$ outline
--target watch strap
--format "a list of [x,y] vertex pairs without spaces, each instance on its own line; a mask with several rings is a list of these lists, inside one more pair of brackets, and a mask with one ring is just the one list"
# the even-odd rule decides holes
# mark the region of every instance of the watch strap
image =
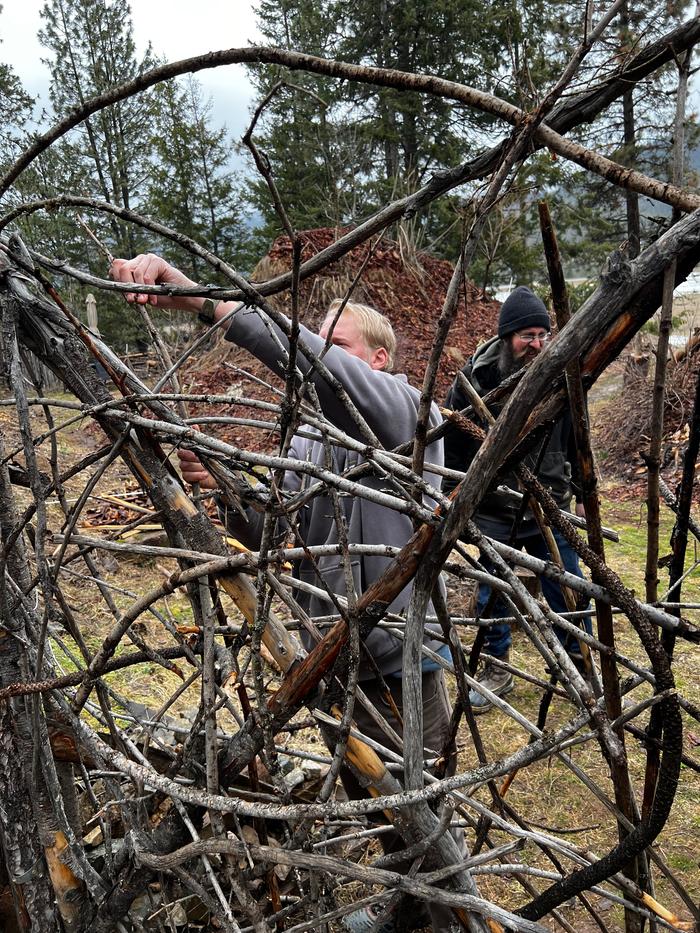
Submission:
[[198,315],[199,321],[208,326],[214,325],[215,320],[214,315],[217,307],[221,302],[217,299],[205,298],[202,304],[201,309]]

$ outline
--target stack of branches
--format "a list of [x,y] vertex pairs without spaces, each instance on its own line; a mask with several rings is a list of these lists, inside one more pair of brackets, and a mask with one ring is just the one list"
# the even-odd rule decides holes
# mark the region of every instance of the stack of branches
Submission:
[[[189,246],[228,279],[230,289],[196,288],[196,294],[240,298],[263,311],[295,343],[300,285],[340,255],[469,178],[486,176],[446,296],[426,370],[414,442],[393,451],[328,422],[291,364],[283,402],[262,409],[267,419],[314,429],[328,445],[362,453],[368,468],[387,478],[388,493],[361,485],[353,468],[343,474],[290,460],[285,444],[275,457],[236,447],[193,428],[176,381],[177,368],[161,349],[163,376],[150,390],[103,344],[81,326],[45,275],[53,268],[100,287],[164,295],[162,286],[114,286],[26,249],[17,237],[0,243],[0,309],[32,502],[18,502],[0,450],[0,527],[3,545],[0,658],[0,821],[5,882],[17,929],[87,931],[163,929],[187,922],[229,930],[320,929],[361,904],[412,896],[452,908],[455,924],[476,933],[503,929],[544,933],[543,916],[569,931],[575,929],[559,908],[574,895],[601,930],[608,930],[598,896],[625,907],[625,928],[690,929],[699,914],[690,892],[653,844],[671,816],[682,765],[699,770],[683,748],[683,718],[700,712],[676,687],[672,667],[674,641],[697,645],[700,632],[681,612],[639,602],[604,561],[592,473],[584,482],[591,543],[586,543],[530,474],[520,469],[522,487],[591,569],[593,583],[563,575],[555,566],[529,561],[531,571],[555,575],[596,603],[597,635],[577,634],[592,664],[585,680],[558,645],[549,610],[523,587],[511,567],[529,559],[481,536],[470,519],[504,464],[537,427],[557,418],[570,397],[585,442],[584,393],[658,308],[667,268],[681,282],[700,260],[699,199],[618,166],[563,139],[559,132],[597,111],[649,71],[685,52],[700,36],[697,19],[637,56],[599,86],[557,103],[581,61],[615,16],[617,3],[590,30],[562,78],[531,114],[449,82],[320,60],[276,49],[232,50],[157,70],[85,106],[33,145],[0,182],[1,191],[56,137],[103,106],[177,73],[231,61],[263,61],[452,97],[512,121],[516,130],[499,146],[389,206],[306,261],[263,159],[259,160],[293,247],[292,271],[255,286],[194,243]],[[427,428],[438,368],[483,224],[519,163],[541,144],[690,212],[632,262],[616,253],[594,294],[541,355],[504,389],[508,401],[486,433],[458,412],[452,422],[483,443],[450,502],[434,489],[435,511],[420,501],[426,445],[443,432]],[[317,622],[319,640],[307,652],[295,632],[305,619],[287,563],[326,552],[302,542],[281,551],[267,535],[258,551],[229,551],[204,510],[187,495],[167,459],[177,446],[187,446],[210,466],[232,500],[244,494],[272,522],[293,505],[274,484],[286,468],[309,474],[305,495],[374,497],[413,518],[416,532],[401,550],[375,545],[390,562],[377,581],[350,606],[336,598],[330,617]],[[432,656],[454,679],[453,731],[464,717],[476,757],[447,778],[435,773],[421,746],[421,642],[430,598],[443,571],[488,581],[503,592],[534,653],[555,673],[550,684],[517,665],[513,673],[543,694],[537,721],[501,698],[492,701],[520,730],[521,741],[511,754],[491,756],[469,705],[468,690],[477,686],[461,634],[474,620],[434,598],[450,659]],[[145,591],[115,595],[94,557],[104,549],[144,559],[152,549],[75,534],[76,520],[95,485],[115,458],[121,457],[150,498],[170,541],[158,559],[175,561],[167,577]],[[404,641],[404,729],[393,755],[350,730],[359,637],[386,623]],[[529,813],[506,796],[519,771],[555,757],[606,815],[608,834],[595,849],[534,825]],[[61,462],[52,399],[26,394],[20,364],[25,348],[40,358],[76,397],[77,417],[95,419],[106,443],[69,468]],[[144,660],[173,672],[184,681],[143,724],[138,738],[121,724],[130,706],[109,675]],[[304,761],[311,753],[297,745],[298,715],[335,735],[322,786],[310,799],[296,800],[278,771],[278,750]],[[410,871],[399,875],[391,857],[361,864],[341,845],[382,834],[373,817],[390,818],[405,842]],[[96,645],[91,636],[95,613],[80,617],[67,588],[77,565],[104,602],[113,623]],[[158,727],[187,686],[199,691],[195,720],[169,744]],[[644,739],[647,757],[643,806],[639,809],[625,743]],[[343,801],[332,794],[343,762],[368,789],[368,799]],[[482,879],[506,874],[520,886],[513,903],[485,895]],[[639,651],[634,659],[616,643],[611,606],[627,618]],[[466,535],[487,554],[497,574],[452,553]],[[672,886],[686,921],[653,896],[651,870]],[[173,592],[188,593],[193,622],[179,627],[167,604]],[[274,496],[253,496],[240,475],[264,468]],[[611,774],[598,778],[569,753],[584,746]],[[413,579],[413,595],[405,618],[389,614],[390,602]],[[35,462],[39,437],[51,442],[51,476],[43,478]],[[700,405],[695,405],[686,470],[692,474],[700,433]],[[169,639],[151,642],[135,624],[149,613]],[[290,289],[291,324],[265,298],[286,288]],[[46,510],[56,502],[66,515],[61,534],[50,536]],[[347,905],[348,881],[374,886],[363,899]],[[77,504],[64,496],[68,479],[86,475]],[[448,827],[465,829],[471,853],[464,858]],[[37,405],[48,425],[37,437],[28,414]],[[547,725],[549,699],[563,698],[560,719]],[[280,668],[273,691],[261,644]],[[678,504],[680,532],[687,532],[689,503]],[[349,565],[352,549],[342,542],[332,546]],[[91,364],[96,358],[112,380],[108,387]],[[561,271],[548,240],[553,283]],[[328,379],[321,360],[313,360],[320,378]],[[102,845],[91,849],[96,825]]]
[[[601,403],[596,412],[594,439],[606,477],[612,480],[624,478],[627,497],[638,497],[645,484],[646,469],[645,462],[651,437],[654,412],[651,377],[648,373],[639,373],[626,379],[620,395]],[[698,368],[698,346],[696,345],[677,362],[671,361],[666,379],[664,395],[664,432],[661,455],[661,468],[664,479],[669,486],[675,487],[681,477],[684,454],[688,446]]]

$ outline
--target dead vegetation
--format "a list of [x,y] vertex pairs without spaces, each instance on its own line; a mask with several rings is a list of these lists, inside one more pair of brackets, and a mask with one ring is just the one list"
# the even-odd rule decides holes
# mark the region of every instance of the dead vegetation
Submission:
[[[644,459],[648,451],[652,419],[652,396],[649,369],[645,372],[626,373],[619,377],[620,388],[609,399],[600,401],[596,407],[594,437],[602,470],[610,480],[625,480],[618,488],[618,495],[636,498],[644,495],[646,471]],[[662,475],[668,486],[674,489],[680,478],[683,462],[683,456],[688,444],[698,366],[698,345],[693,345],[678,361],[672,360],[666,382],[664,416],[664,436],[661,457]]]
[[[669,62],[697,40],[693,20],[629,69],[624,62],[604,82],[558,101],[614,11],[593,25],[561,80],[528,115],[486,94],[477,103],[515,126],[503,144],[388,206],[354,229],[307,236],[289,230],[252,286],[216,257],[190,243],[230,283],[230,298],[245,297],[287,334],[284,350],[292,359],[297,309],[316,325],[330,294],[349,289],[390,314],[406,337],[403,366],[423,388],[425,403],[410,444],[387,451],[357,418],[348,434],[329,421],[291,365],[283,390],[258,405],[196,382],[221,354],[192,369],[183,391],[160,344],[161,384],[147,386],[73,316],[45,276],[56,265],[14,237],[0,240],[0,312],[16,430],[3,432],[0,454],[0,527],[3,547],[0,648],[0,906],[7,931],[83,931],[332,929],[357,905],[403,899],[449,905],[456,924],[474,933],[548,930],[692,930],[700,917],[690,836],[697,827],[697,604],[686,599],[687,540],[700,429],[700,404],[692,407],[670,569],[674,589],[647,603],[604,556],[594,481],[585,490],[590,540],[583,539],[547,493],[520,470],[523,487],[589,566],[592,581],[566,581],[594,606],[598,624],[585,677],[559,647],[546,606],[523,585],[512,568],[526,557],[501,554],[469,524],[481,498],[525,437],[560,414],[568,396],[585,435],[583,385],[595,383],[661,305],[666,274],[682,281],[700,260],[698,197],[628,171],[558,135],[626,91],[661,60]],[[523,160],[542,145],[688,212],[635,260],[617,253],[576,319],[508,387],[503,412],[486,431],[463,418],[462,428],[483,443],[452,499],[429,508],[420,496],[429,407],[487,325],[467,275],[484,223]],[[307,651],[297,631],[314,628],[297,601],[292,562],[321,550],[303,539],[280,549],[272,536],[251,552],[224,538],[209,509],[186,493],[167,459],[181,445],[196,452],[231,496],[257,504],[270,526],[315,494],[329,501],[373,494],[356,483],[354,470],[324,470],[296,500],[277,484],[279,473],[309,467],[286,458],[290,426],[318,431],[330,447],[362,453],[362,467],[381,476],[392,508],[411,514],[416,532],[401,549],[378,545],[389,561],[376,583],[313,621],[319,637]],[[514,657],[518,688],[484,721],[476,721],[468,697],[477,657],[470,649],[475,620],[463,592],[483,571],[459,542],[467,536],[490,555],[518,632]],[[348,689],[360,661],[353,639],[385,624],[409,643],[402,662],[407,694],[395,757],[339,726],[358,692]],[[414,255],[406,265],[397,246],[374,237],[446,191],[484,175],[454,270]],[[441,771],[448,743],[426,761],[420,744],[420,642],[431,593],[450,656],[441,661],[448,674],[461,759],[453,778]],[[189,402],[233,411],[234,444],[192,427]],[[60,134],[106,104],[98,100],[34,143],[0,182],[5,188]],[[410,850],[411,875],[397,873],[375,843],[390,819]],[[20,367],[30,352],[59,378],[68,395],[47,399],[39,383],[28,389]],[[98,426],[93,443],[69,460],[60,435],[88,418]],[[278,49],[256,51],[257,60],[323,71],[330,63]],[[341,762],[351,764],[368,797],[350,802],[334,792]],[[452,94],[422,76],[380,72],[385,85]],[[129,531],[156,515],[168,543],[147,544]],[[111,103],[175,73],[158,70],[111,95]],[[404,617],[388,613],[392,600],[412,580],[414,594]],[[333,75],[372,82],[378,73],[335,62]],[[435,588],[442,572],[456,579],[449,604],[441,606]],[[288,289],[291,324],[267,298]],[[461,854],[448,826],[464,829],[469,855]],[[116,285],[72,269],[75,279],[115,290]],[[149,499],[127,500],[126,473]],[[351,567],[353,549],[340,540],[333,554]],[[4,223],[48,205],[21,205]],[[239,416],[242,404],[257,414],[258,426]],[[323,747],[319,722],[336,737]],[[268,495],[247,485],[254,473]],[[469,88],[461,88],[462,103],[475,103]],[[178,290],[169,285],[155,292],[162,299]],[[246,57],[233,49],[221,61]],[[576,626],[570,613],[556,624]]]

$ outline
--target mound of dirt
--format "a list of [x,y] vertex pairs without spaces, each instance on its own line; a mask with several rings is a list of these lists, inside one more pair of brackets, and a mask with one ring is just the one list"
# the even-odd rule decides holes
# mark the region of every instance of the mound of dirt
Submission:
[[[316,331],[324,320],[328,306],[335,297],[343,298],[357,278],[351,300],[371,305],[390,319],[398,337],[397,372],[405,372],[413,386],[422,385],[439,317],[454,269],[449,262],[421,253],[409,260],[403,257],[399,244],[383,238],[379,243],[362,245],[301,284],[299,295],[300,319],[307,327]],[[256,380],[282,387],[264,366],[245,351],[220,339],[208,352],[194,359],[185,373],[189,391],[195,393],[222,394],[231,391],[246,396],[272,400],[279,396]],[[454,377],[481,341],[495,333],[500,303],[489,299],[470,281],[464,281],[457,316],[449,335],[437,377],[436,400],[442,402]],[[279,237],[254,270],[252,280],[263,282],[291,269],[292,245],[288,237]],[[239,446],[251,449],[270,449],[276,438],[258,429],[237,425],[218,428],[216,433]],[[301,233],[303,262],[336,241],[346,230],[322,228]],[[289,291],[270,299],[272,305],[289,316],[291,310]],[[244,414],[240,406],[235,406],[236,416],[261,418],[250,410]],[[219,405],[217,414],[234,414],[233,407],[224,412]],[[197,413],[212,413],[203,405]]]

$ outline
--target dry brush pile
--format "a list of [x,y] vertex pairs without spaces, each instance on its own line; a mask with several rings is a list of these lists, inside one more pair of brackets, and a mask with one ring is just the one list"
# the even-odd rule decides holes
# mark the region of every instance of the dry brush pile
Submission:
[[[560,101],[580,62],[615,15],[614,6],[586,36],[568,70],[531,113],[449,82],[322,60],[276,49],[242,49],[162,68],[85,106],[32,145],[0,183],[3,192],[36,155],[87,115],[160,79],[217,63],[258,61],[437,94],[495,113],[515,126],[503,144],[426,184],[308,256],[282,211],[292,249],[291,269],[254,284],[195,244],[189,244],[229,285],[196,293],[244,299],[289,334],[289,378],[276,402],[208,397],[207,403],[256,409],[259,430],[282,438],[274,455],[226,442],[195,428],[176,377],[185,360],[172,362],[154,333],[164,372],[155,385],[145,386],[110,349],[81,326],[47,278],[54,264],[14,236],[0,240],[0,303],[5,364],[13,390],[30,502],[15,495],[6,449],[0,452],[0,526],[3,548],[0,657],[0,833],[7,929],[90,931],[190,928],[249,930],[330,928],[349,907],[410,894],[452,907],[455,927],[473,931],[574,929],[561,906],[576,896],[598,930],[608,930],[600,898],[623,906],[625,929],[692,929],[699,911],[681,877],[653,845],[672,815],[681,769],[699,769],[682,745],[685,721],[700,712],[674,683],[674,646],[697,646],[700,632],[683,606],[650,605],[625,587],[605,559],[584,414],[585,392],[660,306],[668,268],[679,282],[700,260],[700,201],[690,193],[625,170],[560,135],[602,108],[660,63],[680,58],[700,37],[697,19],[637,55],[600,83]],[[616,253],[593,295],[530,367],[502,391],[510,396],[494,424],[480,426],[477,412],[452,415],[455,424],[483,442],[453,498],[429,510],[419,498],[430,402],[484,220],[523,159],[544,145],[610,179],[672,202],[687,214],[632,262]],[[302,283],[314,284],[325,268],[365,242],[370,251],[381,231],[468,179],[483,178],[425,363],[415,443],[385,451],[355,414],[356,434],[343,432],[325,418],[293,366]],[[290,464],[285,441],[297,424],[318,431],[330,446],[361,451],[367,469],[388,479],[382,502],[414,517],[415,534],[400,551],[382,548],[393,559],[380,579],[351,605],[338,602],[310,651],[298,639],[298,625],[310,625],[297,603],[291,563],[311,551],[303,541],[280,550],[268,534],[258,552],[229,547],[205,509],[185,491],[167,458],[177,445],[197,451],[231,498],[242,497],[265,514],[268,530],[281,515],[304,504],[279,493],[279,476]],[[451,660],[441,659],[454,687],[453,729],[465,728],[476,759],[451,777],[440,776],[441,748],[426,762],[421,747],[420,645],[428,604],[441,572],[478,580],[484,570],[454,549],[464,537],[479,545],[497,569],[496,579],[534,654],[554,675],[549,683],[520,668],[515,673],[542,692],[539,714],[531,718],[501,698],[495,703],[519,727],[521,740],[512,754],[489,755],[468,701],[477,657],[465,652],[463,633],[475,621],[459,606],[434,602]],[[513,569],[526,558],[480,536],[470,517],[502,466],[571,402],[578,425],[588,520],[586,541],[525,468],[520,471],[522,490],[581,555],[593,582],[563,576],[568,588],[595,603],[596,633],[580,636],[589,665],[585,679],[560,649],[548,608],[525,588]],[[358,639],[379,625],[390,625],[405,642],[403,756],[384,755],[350,728]],[[594,851],[553,828],[539,829],[506,793],[519,774],[551,758],[570,770],[609,823],[603,847]],[[119,457],[147,494],[170,543],[158,549],[77,533],[76,525],[105,469]],[[180,687],[157,709],[139,712],[139,730],[123,727],[130,698],[122,696],[109,675],[143,661],[172,670],[200,699],[188,727],[171,725]],[[70,467],[62,462],[53,400],[26,390],[21,361],[29,352],[53,371],[76,400],[59,403],[100,426],[103,443]],[[167,575],[123,603],[101,575],[96,556],[105,551],[173,562]],[[682,580],[700,417],[696,390],[674,548],[673,583]],[[357,858],[357,843],[380,835],[377,814],[392,820],[406,843],[411,872],[399,875],[390,857]],[[93,583],[112,620],[95,645],[91,613],[77,614],[68,586],[75,567]],[[303,496],[371,495],[354,469],[311,476]],[[111,211],[182,243],[182,238],[126,211],[69,197],[21,207],[0,221],[1,230],[22,214],[48,206]],[[345,801],[334,794],[338,769],[345,760],[368,790],[368,799]],[[508,905],[483,895],[482,877],[515,877],[519,898]],[[313,752],[296,736],[320,723],[338,737],[326,755]],[[546,239],[557,311],[566,312],[552,236]],[[386,615],[393,597],[412,579],[413,595],[405,618]],[[288,761],[324,765],[317,783],[286,774]],[[173,618],[168,602],[175,593],[188,597],[192,616],[184,627]],[[642,737],[646,756],[641,777],[629,767],[628,748]],[[634,658],[619,648],[613,609],[635,641]],[[604,777],[578,764],[574,747],[584,747],[603,764]],[[469,853],[464,859],[448,829],[453,821],[465,829]],[[289,289],[290,319],[281,315],[267,297]],[[652,895],[658,878],[674,889],[671,909]],[[49,534],[48,509],[58,504],[65,516],[60,533]],[[60,271],[105,289],[119,287],[62,266]],[[567,702],[555,723],[547,717],[553,695]],[[254,470],[270,494],[253,494],[247,479]],[[47,422],[38,434],[28,412],[38,405]],[[157,622],[158,639],[143,637],[146,614]],[[36,461],[38,444],[49,445],[48,470]],[[75,476],[83,483],[75,502],[64,491]],[[530,563],[529,570],[558,575],[558,567]]]
[[[602,465],[607,478],[624,478],[624,486],[619,493],[639,497],[645,488],[646,472],[644,458],[649,444],[654,416],[650,373],[634,373],[623,375],[624,383],[615,397],[602,403],[596,412],[595,441],[602,458]],[[688,444],[693,411],[699,347],[696,343],[678,361],[669,355],[664,404],[664,434],[661,455],[661,468],[666,484],[673,489],[682,475],[684,452]]]

